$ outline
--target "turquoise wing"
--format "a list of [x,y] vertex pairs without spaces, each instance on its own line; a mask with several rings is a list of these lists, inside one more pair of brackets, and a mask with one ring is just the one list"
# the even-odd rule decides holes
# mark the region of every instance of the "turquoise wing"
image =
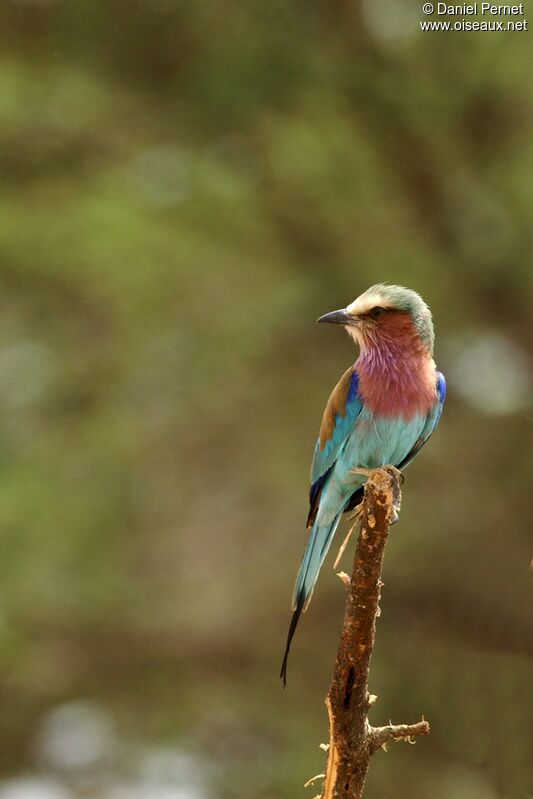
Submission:
[[318,439],[315,447],[311,470],[311,483],[309,497],[310,507],[307,526],[311,526],[315,518],[322,490],[340,453],[353,430],[356,422],[363,408],[363,403],[358,393],[359,385],[358,375],[353,365],[344,374],[332,392],[325,409]]
[[428,414],[424,428],[420,436],[414,446],[405,458],[397,465],[400,470],[406,467],[416,456],[420,450],[429,439],[434,431],[441,417],[446,393],[446,382],[444,376],[441,372],[437,372],[437,392],[438,400],[431,412]]

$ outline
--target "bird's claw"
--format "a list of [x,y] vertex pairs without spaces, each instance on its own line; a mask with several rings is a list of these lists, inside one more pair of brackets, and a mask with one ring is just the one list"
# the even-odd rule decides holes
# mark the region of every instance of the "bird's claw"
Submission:
[[398,468],[392,465],[384,467],[386,472],[392,477],[395,478],[392,485],[393,495],[392,500],[393,498],[391,513],[391,525],[396,523],[398,521],[401,504],[401,488],[400,488],[404,481],[404,476]]
[[351,469],[350,468],[350,473],[358,475],[361,475],[366,477],[369,478],[372,473],[375,469],[366,468],[362,467],[355,467]]

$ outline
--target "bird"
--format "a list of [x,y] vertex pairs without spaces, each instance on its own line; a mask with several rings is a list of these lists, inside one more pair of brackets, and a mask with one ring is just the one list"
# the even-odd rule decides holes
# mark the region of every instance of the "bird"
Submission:
[[309,537],[295,583],[292,600],[292,614],[280,674],[284,687],[287,681],[287,664],[291,643],[301,615],[308,607],[321,568],[343,514],[359,506],[370,470],[391,464],[401,472],[416,456],[435,430],[441,416],[446,392],[446,382],[443,374],[437,370],[433,357],[434,333],[431,311],[418,292],[401,286],[381,283],[370,287],[345,308],[328,313],[318,318],[317,322],[343,326],[359,348],[358,358],[344,373],[330,395],[324,411],[312,461],[307,526]]

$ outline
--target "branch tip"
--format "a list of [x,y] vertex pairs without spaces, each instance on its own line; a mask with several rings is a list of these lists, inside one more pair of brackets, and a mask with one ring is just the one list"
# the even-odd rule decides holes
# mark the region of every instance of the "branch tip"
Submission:
[[370,733],[371,747],[374,752],[385,745],[390,741],[406,741],[410,743],[415,743],[414,738],[423,735],[428,735],[430,731],[430,727],[427,721],[423,720],[414,724],[403,724],[395,725],[391,723],[386,726],[371,728]]
[[337,573],[337,575],[347,589],[350,585],[350,578],[348,574],[343,571]]
[[319,779],[321,779],[325,778],[325,775],[326,774],[322,773],[310,778],[306,783],[305,782],[303,787],[306,788],[310,786]]

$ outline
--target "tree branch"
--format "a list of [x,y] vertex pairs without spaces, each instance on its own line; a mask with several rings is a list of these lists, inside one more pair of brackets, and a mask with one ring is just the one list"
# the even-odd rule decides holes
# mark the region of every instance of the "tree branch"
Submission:
[[368,711],[376,698],[368,693],[369,668],[374,642],[376,620],[380,612],[379,606],[384,549],[391,524],[397,517],[401,500],[401,475],[395,467],[388,466],[371,472],[367,481],[360,519],[360,529],[351,579],[343,579],[347,587],[347,597],[343,624],[331,686],[326,701],[329,719],[330,738],[322,799],[361,799],[370,759],[373,754],[390,740],[410,740],[413,736],[429,734],[429,724],[424,720],[417,723],[371,727],[367,717]]

